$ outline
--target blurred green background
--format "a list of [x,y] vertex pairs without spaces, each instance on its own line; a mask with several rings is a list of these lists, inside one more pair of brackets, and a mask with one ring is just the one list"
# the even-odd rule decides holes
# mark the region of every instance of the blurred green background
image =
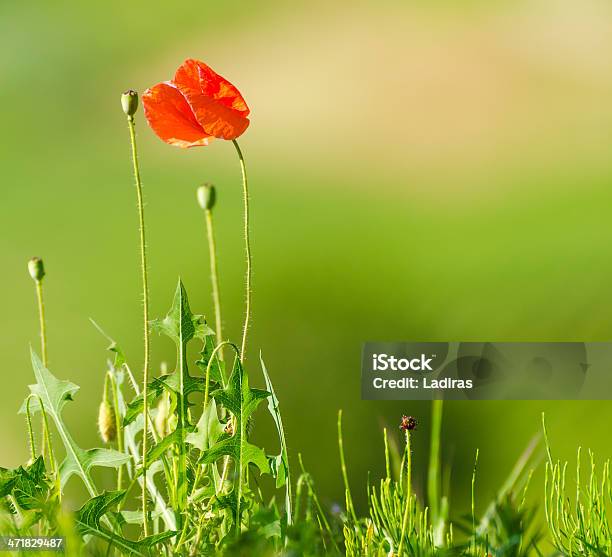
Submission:
[[[14,466],[28,458],[24,419],[16,413],[32,379],[27,345],[38,347],[35,295],[25,264],[32,255],[44,257],[51,371],[82,386],[65,413],[81,446],[98,444],[95,424],[105,368],[107,343],[87,321],[92,316],[123,346],[135,371],[142,365],[137,219],[125,120],[119,105],[120,92],[130,87],[140,90],[170,77],[185,57],[201,58],[239,87],[252,109],[252,125],[241,140],[251,177],[254,266],[254,315],[249,358],[254,365],[261,347],[280,399],[293,459],[300,451],[326,502],[342,501],[335,423],[337,409],[344,408],[349,470],[358,502],[364,503],[366,474],[383,470],[381,426],[396,430],[401,413],[415,414],[422,424],[414,438],[417,482],[422,484],[428,447],[429,404],[360,401],[360,349],[364,340],[610,340],[612,336],[612,137],[612,5],[603,1],[340,1],[191,2],[1,2],[0,6],[0,81],[2,186],[0,190],[1,278],[0,350],[3,360],[0,466]],[[195,188],[205,180],[218,185],[217,227],[226,333],[238,340],[243,312],[243,271],[240,174],[231,143],[218,141],[205,148],[181,150],[160,143],[139,116],[138,127],[147,209],[153,317],[166,313],[179,275],[184,279],[194,310],[212,316],[203,216],[195,201]],[[555,454],[571,459],[578,443],[608,457],[612,404],[605,402],[456,402],[445,407],[443,454],[452,469],[452,496],[457,509],[468,497],[474,450],[480,447],[479,506],[485,505],[539,425],[540,413],[546,410]],[[153,337],[153,361],[173,360],[173,348],[166,338]],[[275,448],[272,426],[262,414],[255,436],[271,450]],[[532,499],[540,497],[540,482],[533,482]],[[250,373],[262,384],[255,364]]]

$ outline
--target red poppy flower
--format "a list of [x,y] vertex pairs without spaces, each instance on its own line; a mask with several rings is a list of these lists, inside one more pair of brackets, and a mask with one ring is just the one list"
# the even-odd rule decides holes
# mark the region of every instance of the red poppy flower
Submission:
[[207,145],[209,140],[214,137],[227,140],[234,140],[243,133],[250,123],[248,117],[250,111],[238,89],[202,62],[188,58],[177,70],[173,80],[160,83],[145,91],[142,98],[145,115],[151,128],[165,142],[182,148]]

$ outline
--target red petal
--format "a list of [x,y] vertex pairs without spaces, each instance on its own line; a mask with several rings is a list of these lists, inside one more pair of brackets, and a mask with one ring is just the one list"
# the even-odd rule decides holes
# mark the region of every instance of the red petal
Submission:
[[174,83],[180,90],[189,104],[198,122],[209,135],[224,139],[235,139],[243,133],[250,123],[247,117],[250,111],[238,89],[228,81],[216,73],[204,63],[196,60],[188,59],[179,68],[175,74]]
[[145,91],[142,97],[145,116],[150,126],[160,139],[172,145],[185,148],[195,146],[207,145],[210,134],[206,133],[195,117],[186,99],[177,88],[170,83],[164,82],[156,85]]

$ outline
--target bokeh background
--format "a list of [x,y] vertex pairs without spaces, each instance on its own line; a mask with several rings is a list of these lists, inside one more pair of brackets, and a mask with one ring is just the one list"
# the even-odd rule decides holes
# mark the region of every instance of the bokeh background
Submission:
[[[278,392],[293,460],[300,451],[326,502],[342,501],[335,423],[337,409],[344,408],[349,471],[358,503],[364,504],[367,472],[380,473],[383,466],[381,429],[385,423],[395,432],[401,413],[415,414],[422,425],[414,437],[417,483],[423,478],[428,447],[429,404],[360,401],[360,349],[364,340],[611,340],[612,328],[612,5],[603,0],[431,1],[156,2],[32,2],[0,3],[0,86],[2,185],[0,189],[0,351],[2,355],[1,466],[15,466],[27,458],[25,422],[16,412],[32,379],[27,346],[38,347],[35,295],[25,264],[33,254],[45,258],[50,369],[82,386],[75,403],[68,404],[65,414],[81,446],[96,445],[96,413],[102,390],[107,343],[87,320],[94,317],[124,348],[135,371],[141,367],[141,324],[136,211],[125,120],[119,104],[120,92],[130,87],[140,90],[169,77],[185,57],[201,58],[239,87],[252,109],[252,125],[241,141],[250,170],[254,253],[254,316],[249,356],[254,383],[261,383],[256,361],[261,348]],[[231,144],[219,141],[206,148],[179,150],[159,142],[139,116],[138,129],[147,208],[153,317],[166,312],[179,275],[184,279],[194,311],[212,315],[203,215],[195,202],[195,187],[207,180],[218,185],[217,227],[226,333],[237,340],[243,313],[243,272],[240,173]],[[546,411],[555,453],[571,459],[579,443],[608,457],[612,403],[601,402],[455,402],[445,406],[443,456],[452,469],[452,496],[456,511],[467,498],[475,448],[481,449],[477,504],[484,507],[538,427],[541,412]],[[255,435],[271,451],[276,447],[271,425],[262,414]],[[174,360],[168,339],[154,337],[153,362]],[[531,498],[540,500],[540,482],[534,481]]]

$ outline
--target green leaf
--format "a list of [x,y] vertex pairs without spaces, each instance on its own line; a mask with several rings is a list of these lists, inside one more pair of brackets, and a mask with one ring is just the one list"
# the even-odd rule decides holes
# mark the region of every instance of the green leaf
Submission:
[[[62,410],[66,403],[72,400],[79,387],[71,382],[57,379],[50,371],[46,369],[37,355],[32,350],[31,355],[34,372],[37,383],[29,386],[31,393],[38,396],[31,400],[30,408],[31,412],[40,411],[40,405],[37,397],[41,399],[47,415],[51,417],[55,425],[66,450],[66,456],[59,470],[62,489],[73,474],[77,474],[82,480],[91,496],[96,497],[98,493],[90,473],[92,467],[97,466],[117,468],[129,460],[128,455],[110,449],[96,449],[84,450],[79,447],[72,438],[62,418]],[[25,401],[21,408],[19,413],[25,413]]]
[[16,481],[16,471],[4,468],[0,468],[0,499],[10,494]]
[[76,517],[78,522],[98,529],[100,528],[100,520],[109,510],[123,500],[126,494],[125,490],[105,492],[98,496],[92,498],[83,505],[79,510]]
[[262,473],[269,473],[270,469],[266,456],[262,449],[248,443],[246,431],[248,421],[261,402],[271,394],[269,392],[249,387],[248,377],[240,361],[237,357],[232,374],[225,389],[217,390],[212,393],[213,398],[231,412],[236,422],[235,433],[230,436],[226,434],[222,435],[214,445],[203,453],[200,462],[205,463],[213,463],[223,456],[230,456],[235,461],[236,471],[233,490],[228,496],[232,503],[236,528],[239,534],[241,526],[241,503],[245,487],[244,482],[245,473],[249,463],[255,464]]
[[[147,452],[147,463],[151,464],[161,457],[166,451],[174,445],[179,443],[182,439],[187,437],[193,430],[193,426],[188,426],[186,432],[177,428],[170,434],[164,437]],[[143,473],[141,469],[139,473]]]
[[267,391],[249,388],[248,376],[244,371],[243,367],[239,360],[237,359],[226,389],[215,390],[212,394],[216,401],[221,404],[235,416],[238,421],[238,425],[243,424],[246,428],[246,423],[255,411],[260,403],[271,394]]
[[46,476],[44,461],[41,455],[31,465],[24,468],[20,466],[14,473],[14,483],[12,489],[12,493],[16,502],[22,510],[42,510],[46,509],[50,493],[51,483]]
[[176,535],[175,531],[168,531],[161,534],[150,536],[138,541],[131,541],[119,534],[111,531],[100,524],[110,510],[122,501],[126,494],[126,490],[116,491],[106,492],[89,500],[77,511],[75,519],[77,529],[81,535],[93,535],[108,542],[128,555],[140,555],[144,556],[148,555],[147,549]]
[[274,459],[270,462],[273,475],[276,477],[276,487],[286,486],[285,494],[286,516],[286,521],[289,526],[292,522],[291,480],[287,447],[282,420],[279,408],[279,401],[275,394],[272,383],[261,355],[260,353],[260,360],[267,390],[271,393],[268,399],[268,409],[274,421],[278,434],[281,447],[281,453],[273,458]]
[[208,327],[204,318],[200,315],[194,315],[190,309],[187,294],[181,280],[179,279],[172,306],[165,318],[151,321],[150,325],[152,330],[162,333],[173,339],[178,344],[185,344],[194,338],[199,338],[203,340],[206,336],[214,335],[214,331]]
[[[201,370],[204,376],[216,345],[215,340],[210,336],[206,336],[204,339],[203,347],[200,353],[201,358],[195,362],[196,364]],[[218,351],[210,367],[210,378],[212,382],[223,385],[225,382],[225,365],[219,358],[219,353]],[[220,338],[217,342],[221,342]]]
[[224,433],[224,427],[218,418],[216,402],[212,398],[204,409],[196,427],[194,431],[186,436],[186,441],[200,450],[204,451],[212,447]]
[[206,450],[201,460],[202,463],[212,463],[224,456],[229,456],[233,458],[235,462],[242,463],[243,471],[249,463],[256,465],[261,473],[271,473],[268,460],[263,450],[243,439],[237,434],[230,436],[224,434],[223,438],[218,441],[212,448]]

